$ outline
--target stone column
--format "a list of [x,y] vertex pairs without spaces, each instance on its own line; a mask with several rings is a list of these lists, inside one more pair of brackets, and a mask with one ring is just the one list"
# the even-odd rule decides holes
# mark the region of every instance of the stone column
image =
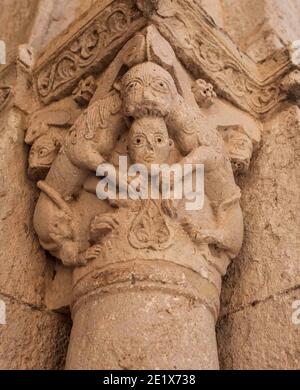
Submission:
[[300,177],[299,173],[300,155],[299,133],[300,127],[300,110],[296,105],[285,107],[266,121],[262,138],[262,146],[254,159],[249,176],[241,180],[241,186],[243,190],[242,203],[245,220],[245,238],[241,253],[230,268],[224,282],[222,296],[223,308],[218,328],[218,335],[220,350],[220,363],[222,368],[233,369],[299,369],[300,325],[292,322],[293,302],[300,299],[300,237],[299,232],[300,218],[299,205]]
[[218,294],[215,287],[193,271],[173,263],[154,260],[138,260],[114,264],[89,273],[76,284],[74,290],[74,304],[72,308],[73,325],[66,364],[66,369],[212,369],[219,369],[215,331],[216,310],[218,303]]

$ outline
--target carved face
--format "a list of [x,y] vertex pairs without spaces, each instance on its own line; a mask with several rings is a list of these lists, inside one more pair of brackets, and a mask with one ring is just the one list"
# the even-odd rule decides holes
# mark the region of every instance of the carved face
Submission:
[[209,83],[202,79],[197,79],[199,80],[196,80],[192,88],[195,98],[197,102],[200,107],[207,108],[211,106],[214,102],[215,97],[216,99],[216,94],[214,91],[213,86]]
[[93,96],[94,93],[97,87],[95,80],[93,76],[90,76],[80,81],[78,85],[75,89],[72,94],[74,99],[78,104],[83,106],[88,104]]
[[233,169],[234,172],[243,172],[247,170],[249,166],[253,150],[253,146],[251,140],[247,135],[237,131],[232,131],[228,133],[227,148],[229,154]]
[[156,64],[149,62],[148,62],[134,66],[126,73],[122,80],[121,87],[121,91],[123,99],[123,103],[124,115],[139,118],[150,115],[164,117],[170,112],[172,101],[176,93],[176,88],[173,80],[170,74],[161,67]]
[[29,176],[33,179],[40,179],[45,177],[52,163],[56,157],[60,147],[60,143],[50,135],[43,135],[36,140],[33,144],[30,151],[29,158]]
[[151,169],[151,164],[159,164],[167,162],[168,160],[173,143],[169,138],[167,128],[163,119],[161,118],[148,117],[135,120],[131,127],[129,137],[129,145],[128,143],[130,157],[133,163],[140,163],[145,165],[150,172]]

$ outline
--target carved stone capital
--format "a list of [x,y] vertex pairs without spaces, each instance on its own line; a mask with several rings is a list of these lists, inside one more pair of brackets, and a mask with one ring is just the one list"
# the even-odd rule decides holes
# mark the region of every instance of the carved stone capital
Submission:
[[[159,361],[158,368],[174,368],[174,356],[186,356],[186,368],[218,368],[215,331],[222,277],[231,261],[239,252],[243,239],[243,219],[239,202],[241,194],[233,175],[248,171],[253,150],[259,145],[260,133],[257,117],[270,111],[288,93],[276,83],[292,66],[286,49],[277,54],[265,64],[256,64],[242,54],[194,1],[144,1],[122,0],[99,2],[80,20],[73,24],[65,34],[50,44],[37,61],[32,74],[41,107],[29,117],[25,141],[31,148],[29,159],[29,173],[33,179],[44,179],[36,184],[41,191],[34,215],[34,226],[42,247],[73,273],[72,302],[73,327],[66,368],[120,368],[119,357],[127,349],[123,328],[117,329],[123,321],[137,329],[143,346],[146,352],[144,360],[130,359],[121,367],[130,368],[150,368],[157,343],[148,343],[149,329],[157,340],[166,338],[163,324],[175,324],[176,339],[184,333],[180,349],[174,342],[166,343],[166,356]],[[184,183],[198,174],[198,166],[204,166],[203,190],[190,188],[179,197],[172,193],[178,182]],[[179,171],[169,177],[169,195],[165,194],[164,172],[152,171],[153,165]],[[153,195],[151,185],[154,180],[158,183],[158,196]],[[106,321],[118,317],[109,330],[105,330]],[[110,353],[115,342],[122,352]],[[137,166],[146,173],[130,172]],[[187,316],[193,317],[196,322],[186,321]],[[188,358],[191,348],[194,352],[193,359]],[[192,208],[193,195],[198,206]],[[100,191],[104,182],[106,196]]]

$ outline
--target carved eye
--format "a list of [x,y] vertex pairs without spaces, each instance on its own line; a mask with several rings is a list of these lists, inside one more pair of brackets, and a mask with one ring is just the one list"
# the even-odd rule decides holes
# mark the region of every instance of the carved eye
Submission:
[[163,134],[159,133],[157,133],[156,135],[155,133],[154,141],[155,139],[155,143],[160,144],[164,142],[165,140],[165,138]]
[[126,92],[129,92],[137,88],[141,87],[141,83],[137,80],[133,80],[135,81],[131,81],[126,87]]
[[38,153],[40,157],[41,156],[45,156],[48,152],[48,149],[45,147],[44,147],[40,149]]
[[167,93],[170,90],[169,85],[165,80],[158,78],[159,79],[155,79],[152,84],[155,89],[159,91]]
[[142,141],[144,141],[143,137],[139,136],[134,139],[134,144],[137,146],[141,146],[144,142]]

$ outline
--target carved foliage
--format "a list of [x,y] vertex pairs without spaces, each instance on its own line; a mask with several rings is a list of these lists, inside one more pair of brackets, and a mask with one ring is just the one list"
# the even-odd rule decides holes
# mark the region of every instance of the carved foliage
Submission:
[[106,56],[119,39],[124,37],[124,32],[128,33],[132,24],[137,20],[140,14],[137,10],[132,9],[129,2],[114,2],[111,6],[107,7],[95,18],[90,26],[79,32],[65,48],[56,56],[54,60],[46,64],[37,70],[37,89],[39,94],[43,101],[47,102],[57,95],[63,90],[66,83],[73,85],[86,71],[95,66]]
[[70,92],[80,77],[96,70],[100,70],[127,39],[146,24],[147,18],[149,24],[153,23],[170,43],[179,57],[195,78],[204,77],[213,83],[218,94],[230,99],[241,108],[257,116],[267,113],[279,102],[289,97],[284,88],[280,88],[280,81],[286,73],[298,66],[298,54],[299,50],[297,44],[277,52],[263,63],[256,64],[249,58],[240,52],[227,36],[216,27],[214,23],[196,2],[191,0],[167,0],[161,1],[155,0],[143,1],[123,0],[111,2],[107,7],[96,14],[83,28],[80,24],[79,31],[55,52],[55,56],[51,52],[48,59],[40,64],[35,71],[35,75],[38,93],[43,102],[48,102]]
[[163,213],[158,204],[153,200],[149,200],[143,203],[140,211],[133,222],[128,238],[131,245],[137,249],[150,248],[157,250],[167,249],[172,243],[173,233],[171,229],[168,225]]
[[[151,17],[164,37],[169,40],[178,55],[183,62],[193,73],[195,77],[199,77],[203,73],[215,83],[219,93],[229,98],[241,107],[256,115],[266,113],[280,101],[286,97],[285,93],[280,90],[278,80],[274,80],[274,77],[263,78],[259,71],[259,66],[238,51],[230,41],[217,29],[212,20],[208,20],[208,15],[204,15],[202,10],[195,2],[176,0],[171,2],[167,0],[158,8],[157,13]],[[285,67],[289,59],[285,58]]]

